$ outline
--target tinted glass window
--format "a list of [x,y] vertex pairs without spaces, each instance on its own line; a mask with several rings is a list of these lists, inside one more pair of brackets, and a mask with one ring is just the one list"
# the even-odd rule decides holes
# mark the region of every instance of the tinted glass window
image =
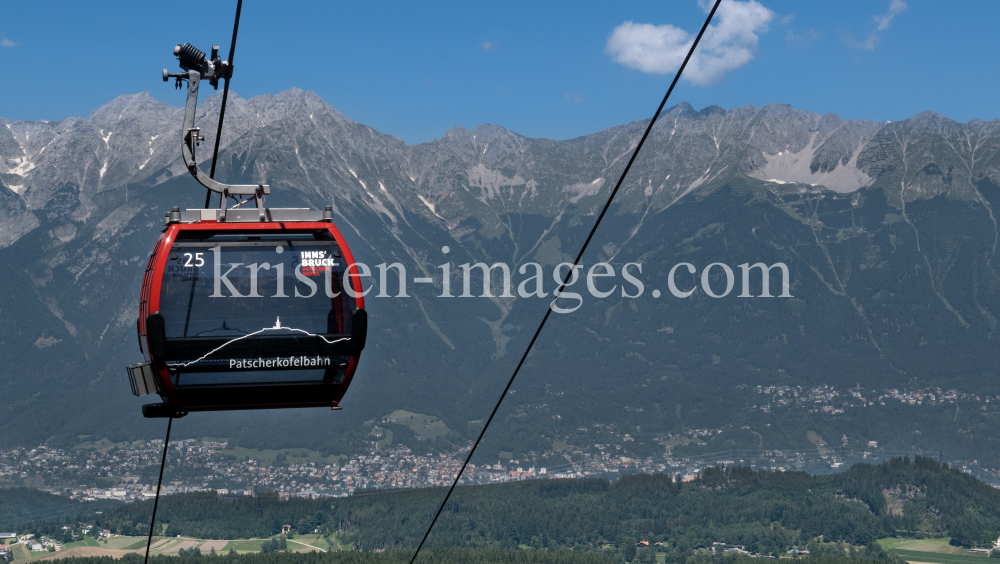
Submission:
[[343,349],[350,331],[354,300],[343,291],[346,265],[335,241],[316,241],[309,235],[308,240],[225,237],[175,243],[163,274],[160,298],[160,312],[164,318],[168,347],[167,364],[179,373],[208,372],[212,374],[195,377],[193,373],[179,378],[180,385],[315,380],[330,377],[330,369],[340,366],[344,360],[334,353]]

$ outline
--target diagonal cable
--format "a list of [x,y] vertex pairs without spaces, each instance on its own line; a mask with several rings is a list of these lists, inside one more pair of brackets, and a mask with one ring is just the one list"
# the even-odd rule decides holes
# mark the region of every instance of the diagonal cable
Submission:
[[488,419],[460,469],[419,545],[410,561],[413,564],[448,501],[508,392],[549,317],[556,301],[574,273],[595,233],[621,186],[636,158],[683,72],[719,7],[721,0],[716,0],[706,20],[698,34],[672,82],[622,173],[578,254],[571,268],[561,284],[554,294],[554,299],[540,323]]
[[[228,57],[228,76],[225,77],[223,96],[214,148],[212,163],[210,171],[210,178],[214,179],[216,169],[216,165],[227,102],[228,97],[230,77],[233,69],[233,62],[239,24],[242,4],[242,0],[237,0],[237,5],[230,50]],[[208,190],[206,195],[205,208],[209,208],[212,190]]]
[[165,462],[169,445],[169,440],[173,417],[168,418],[168,424],[159,475],[151,520],[150,529],[148,537],[144,564],[148,564],[148,559],[154,527],[156,514],[160,495]]

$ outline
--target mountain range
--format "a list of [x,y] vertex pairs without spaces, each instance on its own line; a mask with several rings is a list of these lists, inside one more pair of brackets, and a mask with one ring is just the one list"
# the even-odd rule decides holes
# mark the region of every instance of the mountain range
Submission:
[[[877,440],[917,452],[930,450],[1000,462],[994,413],[988,406],[915,411],[910,420],[890,422],[881,414],[760,414],[748,389],[759,386],[853,386],[856,391],[938,387],[991,397],[999,365],[994,353],[1000,306],[995,205],[1000,205],[1000,121],[959,123],[929,111],[900,122],[852,121],[778,105],[696,109],[682,102],[662,114],[583,259],[586,268],[606,260],[618,274],[615,293],[601,300],[584,293],[579,310],[551,318],[505,404],[483,452],[543,450],[580,440],[592,424],[619,424],[649,448],[666,434],[692,428],[751,428],[748,448],[808,448],[805,428],[843,437],[844,446]],[[473,439],[545,312],[550,297],[441,298],[440,263],[506,263],[515,274],[523,263],[538,262],[548,271],[574,257],[647,126],[645,119],[570,140],[530,139],[492,124],[450,130],[434,142],[412,145],[353,121],[312,93],[294,89],[271,96],[229,97],[216,178],[229,183],[269,182],[268,207],[334,206],[335,220],[357,259],[370,265],[401,262],[411,275],[434,277],[434,285],[408,285],[409,298],[369,297],[369,343],[342,413],[321,410],[195,414],[175,426],[180,435],[225,437],[250,448],[302,446],[340,453],[368,445],[362,424],[399,409],[441,417],[450,429],[449,446]],[[143,94],[121,96],[83,117],[53,122],[0,120],[0,262],[5,281],[0,303],[1,447],[51,441],[69,447],[88,437],[128,440],[159,437],[163,425],[143,418],[125,380],[124,366],[141,359],[134,331],[144,265],[169,207],[201,208],[205,195],[178,158],[182,110]],[[790,297],[740,297],[739,264],[787,264]],[[737,289],[716,300],[701,287],[702,271],[713,262],[732,268]],[[198,109],[204,138],[198,159],[210,160],[222,96],[213,94]],[[626,263],[641,263],[642,295],[622,296],[616,287],[635,293],[619,276]],[[696,290],[688,298],[675,298],[666,285],[673,266],[686,261],[697,269],[675,271],[677,286]],[[717,292],[727,284],[720,265],[705,276]],[[395,281],[371,294],[398,292]]]

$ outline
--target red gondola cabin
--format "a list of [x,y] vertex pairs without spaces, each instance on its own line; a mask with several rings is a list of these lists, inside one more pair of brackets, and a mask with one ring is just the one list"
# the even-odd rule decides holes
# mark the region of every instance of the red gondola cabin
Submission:
[[367,322],[361,285],[352,254],[330,218],[330,207],[325,211],[268,209],[265,222],[256,217],[258,210],[176,210],[167,216],[167,226],[152,252],[142,284],[138,329],[140,345],[147,362],[128,367],[134,394],[158,393],[166,403],[143,406],[146,417],[178,415],[193,411],[303,407],[338,407],[354,375],[366,338]]

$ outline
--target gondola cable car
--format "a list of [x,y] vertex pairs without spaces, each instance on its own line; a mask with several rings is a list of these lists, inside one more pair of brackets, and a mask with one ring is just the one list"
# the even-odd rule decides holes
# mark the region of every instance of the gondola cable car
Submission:
[[[184,72],[171,74],[163,70],[163,81],[175,78],[178,89],[187,81],[187,96],[182,133],[182,155],[188,171],[205,187],[222,195],[219,209],[173,209],[165,214],[165,227],[151,254],[142,283],[137,331],[144,362],[126,367],[131,387],[137,397],[157,392],[164,402],[143,405],[144,417],[180,417],[189,412],[294,407],[329,407],[337,409],[352,379],[367,340],[367,316],[360,281],[350,249],[333,223],[332,205],[320,211],[303,208],[264,208],[263,199],[271,193],[268,185],[231,185],[218,182],[199,169],[195,156],[201,137],[195,122],[199,85],[204,78],[217,89],[219,79],[231,77],[231,67],[219,57],[215,46],[210,57],[186,42],[173,50]],[[240,203],[229,208],[231,195]],[[255,208],[242,208],[253,199]]]

